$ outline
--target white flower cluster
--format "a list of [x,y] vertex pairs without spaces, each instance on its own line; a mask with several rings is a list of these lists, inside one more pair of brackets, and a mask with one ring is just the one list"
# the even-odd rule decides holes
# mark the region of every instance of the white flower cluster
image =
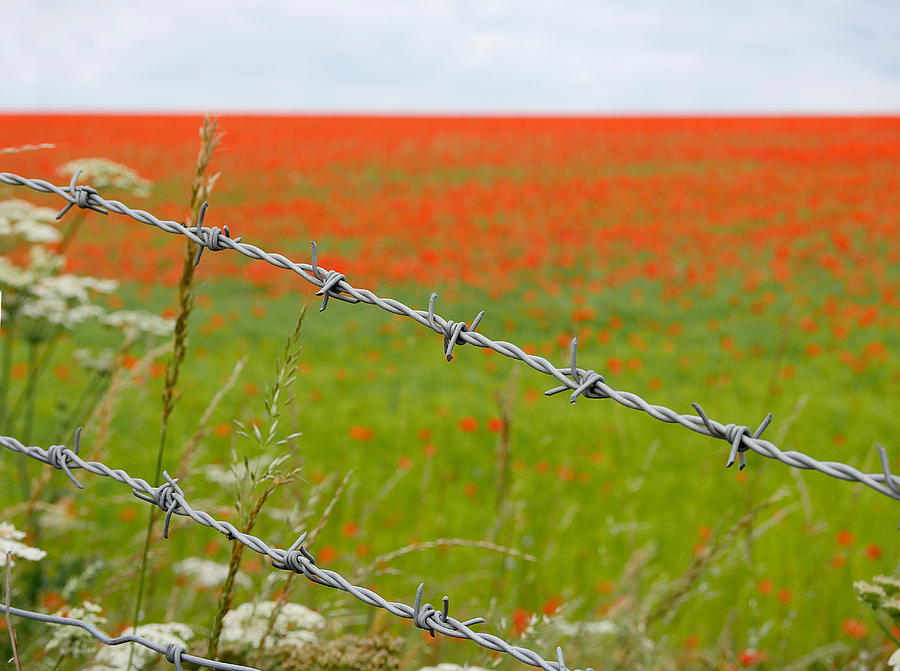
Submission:
[[135,336],[141,333],[146,333],[161,336],[167,336],[171,335],[175,324],[174,320],[163,318],[146,311],[122,310],[110,313],[101,319],[103,324],[122,330],[126,335]]
[[[61,626],[53,628],[53,634],[44,647],[45,651],[50,652],[55,650],[65,657],[83,657],[93,652],[97,644],[97,640],[89,633],[83,629],[69,626]],[[106,618],[102,614],[102,607],[89,601],[83,601],[82,605],[57,611],[54,615],[83,621],[98,627],[106,622]]]
[[[86,671],[127,671],[132,647],[133,653],[131,668],[137,671],[153,666],[159,659],[159,654],[145,647],[132,643],[127,643],[122,645],[112,646],[104,646],[96,656],[94,665]],[[188,625],[176,622],[147,624],[139,626],[135,632],[132,626],[128,628],[121,634],[135,634],[153,642],[165,645],[172,643],[183,646],[195,636]]]
[[73,355],[77,362],[85,369],[99,373],[108,374],[112,372],[115,366],[115,352],[111,349],[107,348],[95,353],[90,350],[81,348],[74,351]]
[[[229,569],[228,565],[195,557],[191,557],[174,564],[172,568],[177,575],[189,578],[199,587],[209,589],[217,587],[226,580]],[[249,587],[252,583],[247,576],[238,572],[235,577],[235,584],[241,587]]]
[[19,308],[21,315],[36,321],[42,321],[69,329],[88,320],[101,317],[104,313],[101,307],[92,303],[90,292],[111,293],[118,287],[118,282],[74,275],[59,275],[39,278],[33,285],[28,287],[28,298],[22,302]]
[[610,620],[587,621],[585,622],[575,623],[562,619],[554,619],[552,623],[553,628],[561,634],[565,636],[615,634],[620,633],[620,627],[614,622]]
[[[6,522],[0,522],[0,566],[6,566],[7,556],[9,552],[12,556],[31,561],[39,561],[45,557],[47,553],[45,551],[27,545],[20,541],[25,538],[26,533],[16,529],[14,525]],[[11,565],[15,565],[15,562],[11,559]]]
[[880,585],[868,583],[864,581],[855,581],[852,586],[856,592],[859,599],[873,607],[877,608],[888,595]]
[[892,671],[900,671],[900,648],[892,654],[887,663],[889,667],[891,667]]
[[0,248],[4,248],[15,242],[25,242],[37,244],[46,244],[56,242],[62,237],[54,224],[57,212],[49,208],[36,206],[27,201],[16,199],[0,201]]
[[325,618],[318,613],[300,604],[286,603],[280,605],[280,611],[272,624],[270,633],[266,635],[273,614],[279,602],[267,601],[256,603],[244,603],[226,614],[222,622],[221,640],[223,645],[234,648],[257,647],[262,640],[261,648],[287,648],[298,649],[317,639],[316,631],[325,627]]
[[60,167],[60,174],[72,176],[81,169],[83,178],[87,184],[98,189],[113,188],[125,190],[136,196],[143,197],[149,196],[152,183],[148,180],[141,177],[132,169],[127,166],[104,158],[83,158],[71,161]]

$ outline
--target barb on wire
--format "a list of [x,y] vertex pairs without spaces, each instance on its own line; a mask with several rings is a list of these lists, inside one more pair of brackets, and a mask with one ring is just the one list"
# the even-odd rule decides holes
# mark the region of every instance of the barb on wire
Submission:
[[318,266],[317,247],[315,241],[310,241],[312,263],[311,268],[318,283],[321,283],[321,288],[316,293],[317,296],[323,296],[323,300],[319,310],[322,313],[327,307],[330,296],[352,303],[359,302],[358,299],[342,295],[337,285],[345,280],[345,276],[337,271],[323,269]]
[[428,320],[431,328],[438,332],[443,334],[444,340],[444,353],[447,361],[449,362],[453,360],[452,351],[455,345],[466,345],[465,341],[460,341],[460,337],[463,332],[474,332],[484,316],[484,310],[480,311],[472,322],[469,327],[463,322],[446,321],[443,325],[438,324],[435,319],[435,313],[434,308],[438,294],[434,292],[430,295],[428,311]]
[[[203,224],[208,206],[208,202],[203,202],[201,206],[195,228],[195,234],[200,238],[204,240],[203,244],[199,245],[193,264],[195,267],[199,264],[203,251],[208,248],[212,251],[219,251],[227,248],[219,242],[222,231],[226,238],[231,238],[230,229],[226,224],[221,230],[218,227],[204,228]],[[238,237],[233,240],[238,243],[242,241],[242,237]]]
[[62,189],[68,191],[71,196],[71,200],[60,210],[56,217],[57,220],[61,219],[69,210],[74,204],[80,208],[93,210],[105,215],[109,213],[106,210],[90,202],[90,197],[98,195],[98,192],[90,186],[76,185],[79,176],[82,174],[83,170],[77,170],[72,177],[69,186]]
[[[491,349],[505,356],[521,361],[533,369],[555,378],[558,386],[547,391],[548,395],[571,389],[570,403],[582,396],[589,398],[608,398],[625,407],[643,412],[659,421],[678,424],[696,433],[727,440],[730,444],[729,464],[736,455],[745,466],[745,452],[749,450],[794,468],[817,471],[840,480],[859,482],[892,499],[900,500],[900,478],[879,473],[868,474],[842,462],[820,461],[798,451],[784,451],[740,425],[722,424],[707,417],[683,414],[667,407],[650,403],[635,393],[612,389],[596,371],[576,368],[574,353],[577,342],[573,344],[570,368],[559,368],[545,358],[528,354],[514,343],[491,340],[474,329],[482,314],[468,328],[434,313],[433,298],[427,311],[413,309],[397,300],[378,296],[372,291],[352,287],[338,271],[319,268],[315,244],[313,244],[313,265],[297,263],[278,253],[270,253],[250,244],[220,236],[215,239],[216,249],[231,249],[251,259],[262,260],[276,267],[294,272],[306,281],[318,287],[317,295],[324,295],[321,310],[327,306],[329,298],[352,303],[361,302],[376,306],[392,314],[405,316],[445,337],[445,356],[450,357],[454,346],[468,344]],[[93,188],[78,186],[60,187],[44,180],[25,178],[12,173],[0,172],[0,183],[26,187],[38,192],[55,194],[72,205],[102,209],[127,216],[136,221],[172,234],[183,235],[199,245],[208,247],[214,234],[207,228],[189,228],[178,222],[159,219],[146,211],[133,209],[118,201],[103,199]]]
[[[486,622],[481,618],[458,620],[449,615],[449,598],[445,597],[443,611],[437,611],[429,604],[421,604],[424,586],[420,585],[414,606],[389,601],[370,589],[355,585],[338,573],[318,566],[314,557],[303,545],[306,538],[305,532],[286,550],[270,546],[262,539],[242,532],[227,521],[218,520],[204,511],[195,510],[189,503],[176,480],[165,474],[166,483],[156,488],[142,479],[133,477],[123,470],[110,468],[102,462],[86,461],[73,451],[63,446],[52,446],[46,449],[36,446],[25,446],[15,438],[0,435],[0,446],[62,470],[62,463],[70,469],[82,469],[93,474],[111,478],[130,487],[137,498],[165,510],[167,518],[173,515],[184,516],[203,526],[209,527],[268,558],[274,568],[301,574],[311,582],[343,591],[370,606],[383,609],[396,616],[413,621],[417,627],[457,639],[468,639],[487,649],[508,654],[519,661],[547,671],[570,671],[558,662],[548,661],[532,650],[513,645],[495,635],[473,631],[470,627]],[[163,533],[168,534],[168,519]]]
[[213,660],[193,655],[187,652],[184,647],[176,643],[160,644],[135,634],[128,634],[116,637],[109,637],[98,629],[93,624],[78,619],[45,614],[12,607],[0,604],[2,612],[32,620],[52,624],[72,626],[80,628],[86,631],[99,641],[110,646],[114,646],[129,643],[135,643],[151,650],[165,657],[174,667],[178,671],[182,671],[182,661],[222,671],[259,671],[255,668]]

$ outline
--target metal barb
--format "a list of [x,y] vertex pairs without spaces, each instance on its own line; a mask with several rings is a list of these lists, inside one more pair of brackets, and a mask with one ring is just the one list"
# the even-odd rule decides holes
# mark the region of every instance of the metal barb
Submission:
[[[199,263],[202,255],[206,248],[212,251],[220,251],[230,247],[222,244],[222,233],[228,239],[232,239],[229,226],[225,225],[220,229],[217,227],[203,228],[203,224],[208,206],[208,202],[204,202],[201,206],[196,225],[194,229],[195,236],[200,240],[196,243],[199,247],[195,256],[193,264],[196,267]],[[234,244],[240,243],[243,237],[232,238]]]
[[712,422],[701,406],[697,403],[691,403],[692,407],[696,410],[700,419],[707,430],[710,436],[723,439],[729,442],[731,446],[725,467],[731,467],[737,458],[739,462],[739,470],[744,470],[746,463],[745,454],[751,447],[744,444],[745,437],[749,437],[753,440],[759,439],[765,429],[769,426],[773,417],[772,413],[768,413],[755,431],[751,433],[749,427],[736,424],[726,424],[723,429],[718,429]]
[[453,358],[452,352],[454,347],[458,345],[461,346],[466,342],[460,342],[459,338],[462,332],[469,331],[475,331],[478,325],[484,317],[484,311],[480,311],[472,322],[469,327],[463,322],[458,322],[448,321],[444,333],[444,353],[447,361],[450,362]]
[[63,187],[60,191],[68,191],[72,198],[60,211],[56,216],[56,220],[60,219],[75,205],[83,209],[90,209],[105,215],[109,213],[106,210],[91,203],[90,199],[92,195],[97,196],[98,192],[90,186],[77,185],[76,183],[83,170],[79,169],[73,174],[68,187]]
[[316,279],[323,283],[315,295],[324,297],[318,312],[322,312],[327,308],[330,297],[335,297],[348,302],[358,302],[358,299],[342,295],[341,289],[337,288],[337,285],[345,280],[345,276],[338,271],[321,269],[318,265],[317,246],[315,242],[310,240],[312,261],[312,272]]
[[890,461],[884,447],[880,444],[876,444],[876,449],[879,454],[880,461],[882,466],[883,474],[887,485],[891,490],[900,495],[900,486],[897,482],[900,478],[896,478],[892,475],[890,467]]
[[[204,239],[202,233],[203,224],[208,206],[208,202],[204,201],[201,206],[195,228],[195,235],[203,241]],[[198,249],[193,264],[196,267],[199,263],[203,252],[205,248],[204,242],[198,242]]]
[[564,656],[561,646],[557,646],[556,652],[557,652],[558,667],[559,671],[567,671],[567,666],[566,668]]

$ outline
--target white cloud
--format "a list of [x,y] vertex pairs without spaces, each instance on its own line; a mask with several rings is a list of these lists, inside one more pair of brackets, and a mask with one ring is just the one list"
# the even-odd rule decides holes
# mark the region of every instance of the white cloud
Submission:
[[896,38],[900,13],[890,1],[868,2],[762,0],[758,2],[635,0],[625,2],[493,0],[343,0],[339,2],[219,0],[156,0],[151,3],[119,3],[108,0],[20,0],[3,8],[4,35],[0,50],[5,66],[0,82],[0,109],[359,111],[620,113],[625,112],[896,112],[900,107],[900,42]]

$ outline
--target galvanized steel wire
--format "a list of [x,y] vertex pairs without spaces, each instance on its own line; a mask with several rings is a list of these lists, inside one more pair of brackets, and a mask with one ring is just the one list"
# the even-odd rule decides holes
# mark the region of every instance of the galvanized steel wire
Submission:
[[76,435],[74,450],[62,445],[53,445],[45,449],[37,446],[25,446],[14,437],[0,436],[0,445],[10,451],[21,454],[63,471],[77,487],[84,488],[71,471],[79,469],[109,478],[129,486],[136,497],[150,504],[160,507],[165,513],[163,535],[167,538],[172,515],[185,516],[197,523],[214,529],[230,540],[239,542],[259,554],[268,557],[273,568],[299,573],[314,583],[344,591],[368,605],[386,610],[395,616],[411,620],[420,629],[454,638],[471,640],[489,650],[507,653],[517,660],[548,671],[568,671],[561,649],[557,647],[557,661],[548,661],[535,652],[509,643],[495,635],[474,631],[471,627],[486,621],[481,617],[461,621],[449,615],[449,598],[444,596],[442,610],[437,610],[429,603],[423,603],[424,584],[419,584],[413,605],[389,601],[367,588],[355,585],[335,571],[319,567],[314,557],[303,545],[306,535],[302,534],[287,550],[272,547],[260,538],[242,532],[227,521],[218,520],[206,512],[197,510],[190,506],[177,480],[164,473],[165,483],[158,487],[152,486],[143,479],[133,477],[123,470],[111,468],[101,462],[83,460],[79,455],[80,437],[79,431]]
[[203,250],[219,251],[230,249],[250,258],[264,261],[276,267],[291,271],[319,289],[316,293],[324,298],[320,310],[325,310],[330,298],[351,303],[369,303],[392,314],[405,316],[443,336],[444,354],[449,362],[455,346],[468,344],[490,349],[503,355],[523,362],[530,367],[554,378],[558,383],[546,395],[570,392],[569,399],[572,404],[580,397],[595,399],[610,399],[628,408],[641,411],[662,422],[678,424],[697,433],[726,441],[730,447],[726,467],[738,459],[743,469],[747,450],[798,469],[815,470],[836,479],[858,482],[892,499],[900,500],[900,476],[891,475],[889,460],[882,447],[878,446],[882,467],[882,473],[865,473],[846,463],[819,460],[798,451],[784,451],[774,444],[760,437],[772,417],[767,417],[755,431],[741,424],[724,424],[709,418],[698,404],[692,404],[698,415],[683,414],[667,407],[650,403],[635,393],[617,390],[607,385],[603,375],[577,366],[577,339],[571,340],[570,363],[569,367],[557,367],[545,358],[529,354],[513,343],[493,340],[474,330],[485,313],[480,313],[470,325],[446,319],[434,311],[436,294],[431,294],[428,311],[416,310],[394,299],[380,297],[368,290],[353,287],[340,272],[318,267],[316,247],[312,242],[312,264],[298,263],[278,253],[270,253],[236,238],[230,238],[230,230],[204,226],[205,206],[195,226],[190,227],[175,221],[159,219],[149,212],[133,209],[119,201],[103,199],[93,187],[76,184],[79,174],[75,174],[68,186],[58,186],[40,179],[31,179],[4,172],[0,174],[0,182],[15,186],[24,186],[38,192],[55,194],[67,202],[57,217],[63,216],[73,205],[103,213],[117,213],[172,234],[183,235],[200,246],[195,262],[199,262]]
[[0,612],[6,613],[32,620],[52,624],[74,626],[85,630],[98,640],[106,645],[113,646],[129,643],[135,643],[164,656],[174,667],[178,671],[183,671],[182,662],[187,662],[222,671],[259,671],[255,668],[218,661],[196,656],[187,652],[184,646],[175,643],[161,644],[134,634],[127,634],[115,637],[110,637],[104,634],[92,624],[78,619],[40,613],[28,610],[11,607],[0,604]]

